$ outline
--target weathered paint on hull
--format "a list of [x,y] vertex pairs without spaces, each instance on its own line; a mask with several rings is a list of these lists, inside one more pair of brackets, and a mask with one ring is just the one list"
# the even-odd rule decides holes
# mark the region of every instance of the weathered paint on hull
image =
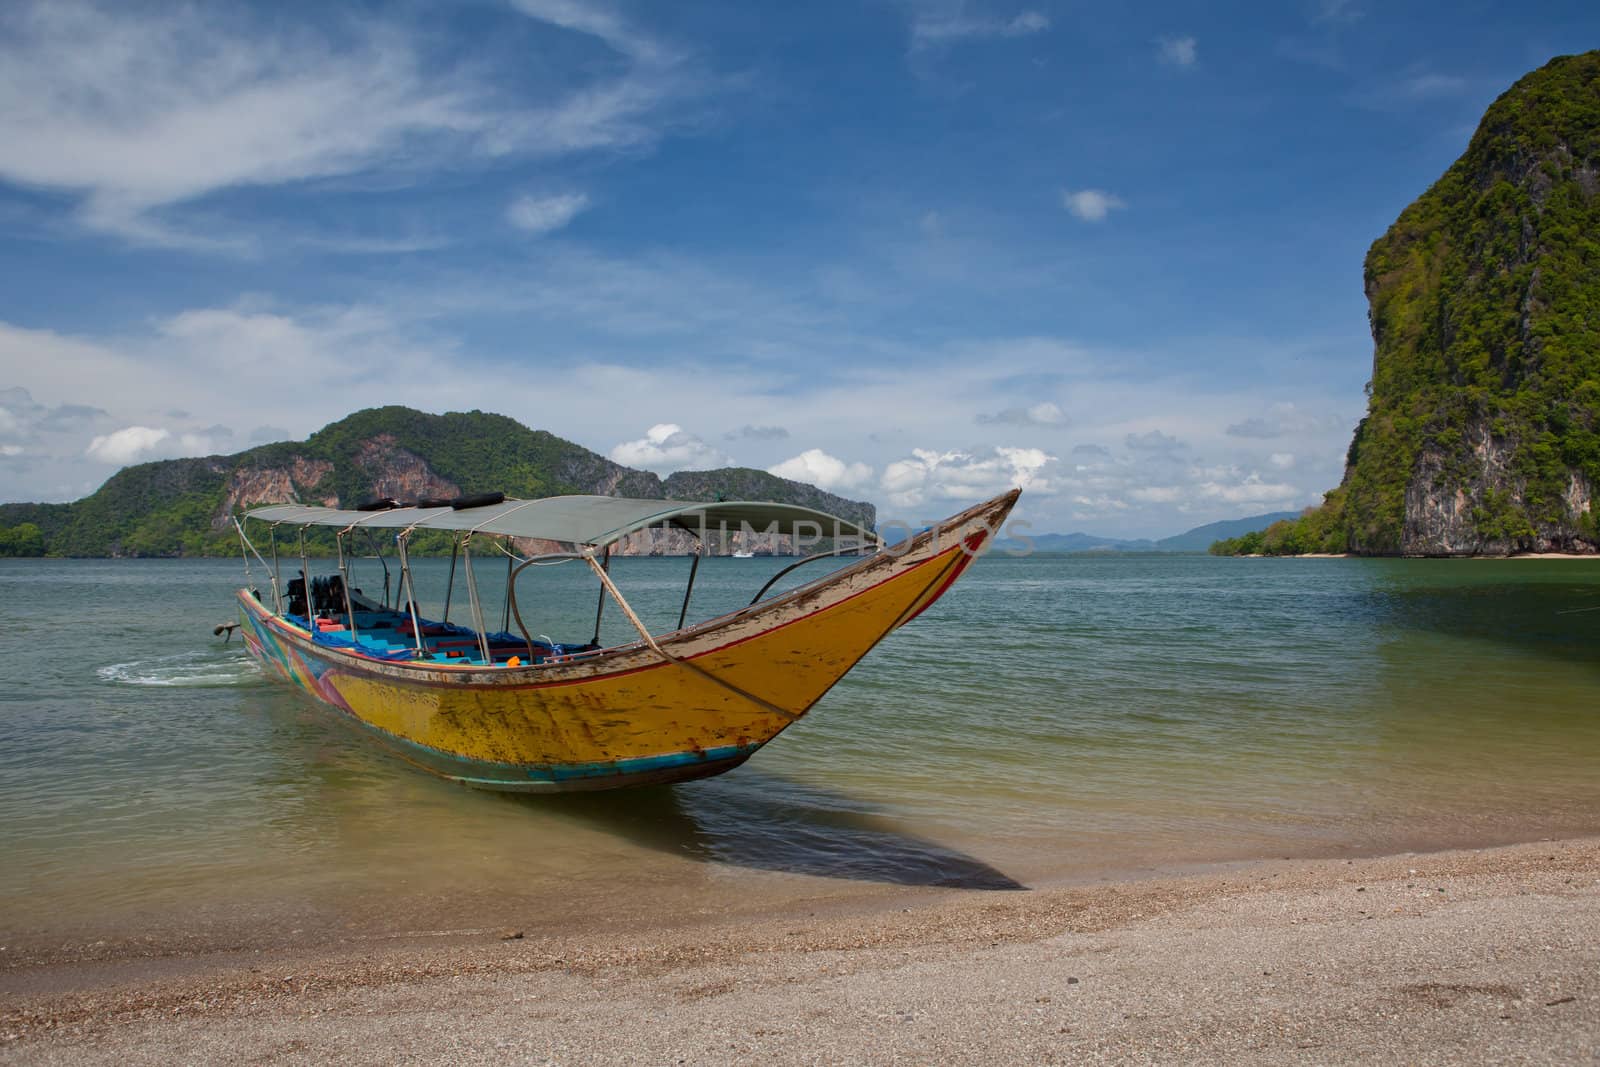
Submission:
[[917,537],[894,555],[875,555],[766,603],[662,637],[659,645],[676,663],[640,642],[570,663],[511,668],[387,662],[317,645],[301,630],[272,615],[248,593],[240,593],[242,631],[253,654],[277,673],[372,730],[403,758],[444,777],[483,788],[541,792],[599,789],[677,781],[717,774],[737,766],[804,713],[887,633],[913,618],[945,592],[1005,518],[1017,496],[1013,492],[964,513]]

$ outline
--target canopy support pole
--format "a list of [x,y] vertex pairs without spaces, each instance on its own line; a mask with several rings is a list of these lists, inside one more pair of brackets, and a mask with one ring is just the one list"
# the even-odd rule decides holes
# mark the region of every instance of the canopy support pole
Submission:
[[416,604],[416,599],[406,540],[410,531],[407,530],[396,536],[397,551],[401,564],[400,586],[407,599],[413,630],[416,652],[419,659],[424,655],[423,639]]
[[[269,582],[271,586],[276,610],[278,614],[282,615],[282,604],[276,572],[276,550],[274,541],[274,564],[269,566],[258,550],[245,533],[242,524],[238,519],[233,518],[241,543],[241,551],[252,553],[268,572]],[[252,579],[247,555],[245,559],[246,583]],[[256,597],[259,601],[259,592]]]
[[[606,545],[600,570],[602,579],[602,587],[598,596],[594,633],[591,641],[592,645],[598,646],[600,642],[601,623],[608,585],[614,589],[610,584],[608,576],[610,552],[610,546]],[[586,554],[586,558],[593,562],[593,556]]]
[[460,543],[458,539],[452,537],[452,551],[450,568],[443,611],[442,622],[448,624],[453,589],[453,585],[456,569],[456,564]]
[[284,608],[281,591],[281,564],[275,534],[277,523],[270,523],[269,528],[269,540],[272,556],[272,586],[276,613],[281,616],[284,612]]
[[302,565],[303,606],[308,631],[315,633],[315,628],[311,586],[311,577],[309,571],[309,558],[305,542],[305,526],[300,526],[299,531],[299,546]]
[[382,603],[385,608],[389,608],[389,597],[391,582],[390,572],[382,551],[382,545],[373,533],[371,527],[362,527],[363,532],[367,534],[368,543],[372,545],[375,557],[380,563],[383,569],[384,577],[384,590]]
[[468,599],[477,632],[479,646],[486,666],[492,663],[489,650],[480,600],[471,562],[470,545],[470,533],[463,540],[463,555],[465,578],[468,588]]
[[352,642],[356,643],[358,639],[356,620],[351,597],[351,581],[343,546],[343,537],[345,533],[349,532],[348,528],[336,533],[336,544],[338,551],[338,562],[342,580],[342,590],[345,603],[348,628],[350,632]]
[[683,629],[698,567],[702,555],[704,551],[704,542],[697,539],[696,551],[692,558],[691,568],[678,621],[677,629]]
[[502,619],[502,631],[508,633],[511,615],[511,601],[510,588],[513,568],[517,558],[508,552],[507,561],[506,598],[503,606]]

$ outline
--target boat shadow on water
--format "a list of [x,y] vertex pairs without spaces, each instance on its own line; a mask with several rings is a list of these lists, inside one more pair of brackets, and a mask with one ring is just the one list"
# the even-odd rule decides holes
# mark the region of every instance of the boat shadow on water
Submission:
[[898,885],[990,890],[1023,890],[1024,885],[973,856],[904,831],[849,797],[810,784],[804,785],[767,773],[743,769],[734,777],[685,784],[608,792],[547,795],[500,794],[505,800],[541,814],[575,819],[643,847],[699,860],[761,870]]

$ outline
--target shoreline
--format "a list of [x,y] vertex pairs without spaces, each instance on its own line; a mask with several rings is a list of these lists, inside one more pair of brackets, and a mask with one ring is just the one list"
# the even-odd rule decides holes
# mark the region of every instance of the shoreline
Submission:
[[1441,556],[1409,555],[1381,556],[1363,556],[1351,553],[1322,553],[1276,554],[1258,553],[1240,554],[1231,558],[1270,559],[1397,559],[1418,560],[1427,559],[1476,561],[1491,560],[1495,561],[1514,560],[1600,560],[1600,553],[1533,552],[1499,555],[1463,555]]
[[796,901],[772,912],[694,917],[667,926],[536,933],[459,925],[282,950],[248,949],[187,955],[176,944],[112,959],[0,964],[0,1051],[42,1062],[159,1062],[173,1058],[348,1058],[370,1063],[483,1057],[705,1062],[913,1060],[1034,1061],[1059,1055],[1272,1060],[1314,1049],[1318,1059],[1579,1059],[1600,1051],[1600,835],[1495,847],[1367,858],[1258,860],[1208,871],[1004,893],[912,888],[860,902]]

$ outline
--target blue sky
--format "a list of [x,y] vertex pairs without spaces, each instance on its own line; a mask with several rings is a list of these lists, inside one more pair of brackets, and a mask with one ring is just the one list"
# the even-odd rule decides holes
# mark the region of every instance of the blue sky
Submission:
[[357,408],[386,404],[497,411],[657,472],[738,463],[805,479],[915,523],[1017,483],[1034,529],[1157,537],[1217,519],[1308,505],[1337,482],[1371,365],[1360,264],[1368,244],[1461,153],[1482,110],[1517,77],[1555,56],[1600,46],[1600,9],[1591,3],[1100,4],[869,0],[857,3],[599,3],[547,0],[377,4],[84,4],[55,1],[0,9],[0,499],[75,500],[129,461],[223,452],[307,433]]

